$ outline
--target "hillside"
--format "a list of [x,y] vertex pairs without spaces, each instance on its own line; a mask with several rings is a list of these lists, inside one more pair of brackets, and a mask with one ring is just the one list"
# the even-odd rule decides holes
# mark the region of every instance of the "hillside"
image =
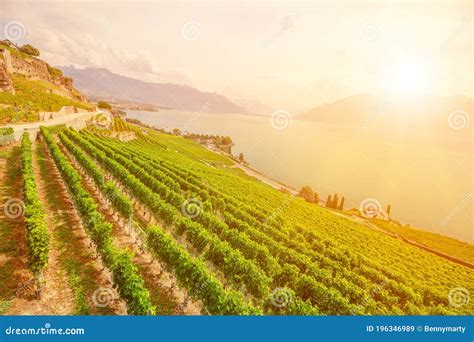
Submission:
[[235,104],[225,97],[216,93],[204,92],[186,85],[180,85],[168,83],[155,83],[145,82],[116,74],[104,68],[89,68],[81,69],[63,66],[65,67],[58,67],[68,76],[75,80],[75,84],[86,96],[99,97],[114,102],[121,100],[149,104],[167,108],[171,108],[179,110],[212,112],[217,113],[246,113],[245,109]]
[[[0,149],[1,176],[0,198],[24,197],[13,185],[21,184],[21,178],[29,179],[25,192],[31,192],[36,182],[40,201],[32,201],[33,194],[25,198],[26,215],[41,213],[29,206],[44,206],[49,234],[43,230],[41,215],[25,222],[42,228],[35,230],[29,227],[26,238],[21,234],[24,224],[21,220],[1,217],[0,230],[0,260],[9,260],[0,269],[0,298],[7,298],[15,284],[33,279],[38,270],[43,272],[47,285],[39,301],[25,293],[0,303],[6,314],[54,313],[46,300],[63,303],[63,313],[95,314],[94,292],[99,286],[114,299],[102,307],[104,314],[120,314],[124,310],[130,314],[284,314],[288,315],[423,314],[470,314],[474,308],[472,302],[463,300],[465,293],[473,292],[472,280],[473,270],[424,251],[362,224],[345,218],[328,209],[274,189],[247,175],[225,156],[215,153],[188,139],[129,124],[116,118],[107,130],[91,126],[79,132],[62,127],[42,130],[41,139],[30,144],[26,135],[21,146],[15,145]],[[35,249],[11,246],[12,240],[43,245]],[[127,133],[132,138],[125,142],[116,138]],[[22,175],[14,171],[24,164]],[[35,240],[30,239],[32,233],[38,234]]]
[[94,106],[87,102],[84,98],[73,86],[73,79],[63,76],[60,70],[52,67],[38,57],[39,51],[33,48],[29,50],[20,48],[7,41],[0,41],[0,124],[39,121],[41,117],[40,112],[55,112],[60,110],[64,107],[68,107],[71,112],[78,110],[91,110]]
[[[461,96],[432,96],[410,95],[384,95],[358,94],[330,103],[319,106],[297,116],[298,119],[339,125],[343,124],[366,129],[387,133],[403,130],[408,134],[423,137],[428,133],[435,135],[437,140],[447,140],[453,133],[469,140],[473,132],[468,129],[462,129],[463,120],[469,120],[465,117],[473,111],[473,98]],[[450,118],[450,114],[457,112],[462,114]],[[469,113],[467,115],[461,112]]]

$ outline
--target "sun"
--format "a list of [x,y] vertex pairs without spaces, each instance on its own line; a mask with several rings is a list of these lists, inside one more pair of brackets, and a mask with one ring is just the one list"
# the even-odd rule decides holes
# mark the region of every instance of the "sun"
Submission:
[[385,91],[396,94],[426,94],[429,89],[429,80],[428,65],[421,60],[418,60],[414,58],[399,58],[392,65],[387,67],[386,74],[383,79]]
[[423,87],[423,79],[420,71],[419,66],[414,63],[401,63],[396,66],[393,84],[393,90],[399,93],[405,93],[412,94],[421,92]]

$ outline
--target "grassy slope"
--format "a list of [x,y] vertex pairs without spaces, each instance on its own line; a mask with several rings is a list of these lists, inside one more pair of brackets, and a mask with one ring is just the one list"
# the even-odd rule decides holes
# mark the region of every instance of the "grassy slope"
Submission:
[[[419,249],[360,224],[338,216],[324,208],[280,192],[228,166],[233,163],[223,156],[212,152],[191,141],[178,137],[133,127],[146,134],[137,134],[139,139],[124,144],[138,147],[143,150],[147,150],[150,156],[158,156],[200,174],[204,181],[256,208],[261,208],[269,212],[276,212],[284,221],[287,227],[303,227],[314,231],[321,236],[326,244],[338,253],[345,253],[366,259],[378,265],[381,272],[401,281],[415,290],[422,291],[422,286],[427,286],[445,299],[452,288],[465,287],[473,294],[474,289],[471,279],[474,274],[471,270]],[[424,241],[434,239],[438,247],[453,245],[455,240],[429,233],[419,232],[419,236],[425,236]],[[472,303],[462,308],[459,312],[468,312],[474,307]],[[216,167],[209,167],[201,161],[213,161]],[[472,253],[474,246],[466,244],[466,253]],[[445,252],[452,251],[450,246]]]
[[0,92],[0,124],[12,123],[26,121],[34,121],[38,120],[38,111],[58,111],[64,106],[74,106],[85,109],[92,109],[91,105],[85,102],[81,102],[52,93],[50,91],[59,90],[57,86],[42,80],[30,80],[23,76],[13,74],[12,78],[16,94],[15,95],[4,92]]

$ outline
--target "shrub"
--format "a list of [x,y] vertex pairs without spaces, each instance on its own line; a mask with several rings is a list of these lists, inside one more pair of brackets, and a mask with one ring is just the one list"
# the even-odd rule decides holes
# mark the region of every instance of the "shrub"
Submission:
[[62,76],[63,74],[61,70],[50,66],[51,65],[47,65],[48,70],[49,72],[52,76],[57,78]]
[[26,44],[21,47],[20,46],[20,51],[29,55],[38,57],[40,55],[40,51],[36,48],[30,45],[30,44]]
[[111,106],[108,102],[104,101],[99,101],[97,107],[103,109],[107,109],[111,110],[112,108]]

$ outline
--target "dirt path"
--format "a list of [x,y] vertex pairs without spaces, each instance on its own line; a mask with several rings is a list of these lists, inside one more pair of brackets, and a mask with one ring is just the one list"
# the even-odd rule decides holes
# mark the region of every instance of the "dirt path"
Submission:
[[40,198],[46,213],[46,219],[51,235],[51,249],[49,255],[49,263],[44,275],[46,286],[39,301],[27,302],[17,301],[16,306],[17,310],[12,309],[8,314],[56,314],[60,315],[75,314],[126,314],[126,305],[118,299],[107,307],[97,306],[94,301],[94,292],[98,289],[111,289],[111,284],[105,272],[94,256],[95,252],[91,247],[79,217],[73,205],[66,188],[43,142],[38,142],[33,155],[33,164]]
[[[100,206],[100,210],[107,220],[113,224],[113,241],[119,248],[131,250],[134,254],[133,260],[145,282],[145,286],[149,290],[152,302],[157,308],[157,313],[161,315],[179,314],[192,315],[196,315],[200,314],[202,309],[200,305],[188,299],[185,291],[177,286],[177,281],[173,275],[165,270],[164,266],[154,258],[151,254],[141,247],[141,242],[137,234],[132,231],[128,232],[120,223],[118,216],[113,214],[113,210],[108,205],[105,199],[96,186],[93,180],[88,178],[86,173],[64,146],[58,142],[62,151],[69,159],[76,169],[80,172],[83,177],[83,185]],[[135,222],[133,223],[136,228],[143,229]]]
[[20,148],[18,144],[8,146],[0,147],[0,314],[5,314],[8,310],[18,299],[29,298],[35,298],[34,289],[34,278],[28,269],[26,251],[26,233],[23,216],[22,186]]

